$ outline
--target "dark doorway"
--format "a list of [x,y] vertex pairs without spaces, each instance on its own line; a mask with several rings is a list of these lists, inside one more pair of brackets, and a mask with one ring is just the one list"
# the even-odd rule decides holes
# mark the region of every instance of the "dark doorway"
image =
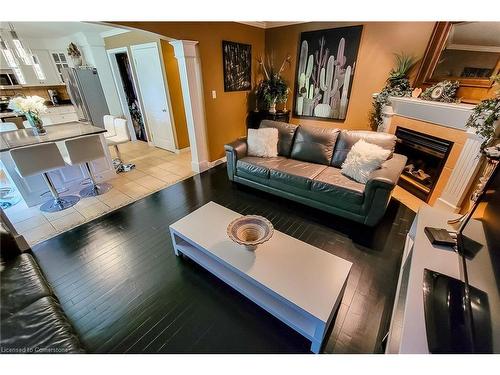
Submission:
[[115,54],[116,59],[125,94],[128,107],[131,117],[137,140],[147,141],[142,113],[140,109],[138,97],[134,87],[131,69],[127,53],[123,52]]

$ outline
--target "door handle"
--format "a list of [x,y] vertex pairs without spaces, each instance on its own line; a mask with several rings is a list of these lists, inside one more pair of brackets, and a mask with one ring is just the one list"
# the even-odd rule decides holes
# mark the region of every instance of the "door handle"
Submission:
[[162,109],[162,112],[167,112],[167,110],[166,109]]

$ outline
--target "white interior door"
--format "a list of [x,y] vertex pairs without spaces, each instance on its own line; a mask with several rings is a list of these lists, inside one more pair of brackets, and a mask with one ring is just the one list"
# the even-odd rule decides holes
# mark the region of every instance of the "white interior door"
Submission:
[[131,47],[140,94],[142,101],[146,123],[152,135],[153,144],[158,147],[166,149],[170,151],[175,151],[175,146],[172,123],[173,124],[170,108],[169,100],[164,82],[164,78],[158,48],[156,42],[150,43],[130,46]]

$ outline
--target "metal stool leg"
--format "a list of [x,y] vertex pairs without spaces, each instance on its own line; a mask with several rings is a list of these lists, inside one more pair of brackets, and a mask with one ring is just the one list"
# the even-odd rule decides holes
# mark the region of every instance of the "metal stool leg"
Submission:
[[42,175],[46,182],[48,186],[53,197],[52,199],[46,202],[40,206],[40,210],[46,212],[57,212],[71,207],[75,205],[80,199],[80,197],[72,195],[64,196],[60,197],[50,178],[47,172],[42,174]]
[[115,151],[117,156],[117,158],[113,159],[113,165],[117,173],[126,172],[127,172],[135,168],[135,164],[131,163],[123,163],[123,162],[120,151],[119,150],[118,144],[114,144]]
[[81,197],[89,197],[96,196],[104,194],[110,190],[112,189],[112,185],[108,183],[97,183],[93,174],[90,167],[88,161],[85,165],[89,174],[90,178],[92,182],[91,185],[83,189],[79,193]]

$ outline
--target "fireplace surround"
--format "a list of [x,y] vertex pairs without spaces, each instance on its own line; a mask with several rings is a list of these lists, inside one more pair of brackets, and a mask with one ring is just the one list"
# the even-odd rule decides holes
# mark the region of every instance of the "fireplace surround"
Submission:
[[453,142],[426,134],[402,127],[397,126],[395,133],[397,140],[395,152],[407,156],[408,160],[398,183],[403,188],[422,200],[428,202],[435,187],[453,145]]
[[384,122],[379,130],[395,133],[398,127],[408,129],[451,142],[453,143],[440,174],[426,201],[429,205],[453,212],[459,212],[481,165],[480,148],[483,138],[465,127],[474,107],[473,105],[435,102],[412,98],[390,97],[390,105],[383,108],[383,116]]

